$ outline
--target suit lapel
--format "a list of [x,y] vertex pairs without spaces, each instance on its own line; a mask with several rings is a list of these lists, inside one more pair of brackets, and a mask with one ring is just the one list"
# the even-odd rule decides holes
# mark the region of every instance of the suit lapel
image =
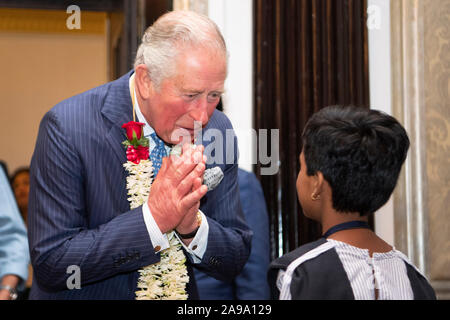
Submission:
[[126,138],[125,131],[120,127],[125,123],[133,120],[132,109],[132,103],[129,91],[129,78],[133,72],[132,70],[120,78],[112,82],[108,90],[103,107],[101,112],[106,119],[108,119],[111,125],[107,134],[106,135],[106,139],[111,147],[117,159],[121,163],[125,163],[127,160],[125,150],[122,143]]
[[121,142],[125,140],[125,137],[122,131],[123,129],[122,130],[115,126],[113,126],[107,135],[106,138],[118,160],[122,163],[124,163],[127,161],[126,154],[125,150]]

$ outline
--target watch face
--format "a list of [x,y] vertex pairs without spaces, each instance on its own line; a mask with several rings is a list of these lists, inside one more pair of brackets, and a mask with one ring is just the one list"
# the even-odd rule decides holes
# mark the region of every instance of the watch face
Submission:
[[4,289],[9,291],[9,295],[11,299],[11,300],[15,300],[19,297],[18,296],[16,289],[11,287],[8,285],[4,286],[2,285],[1,284],[0,289]]

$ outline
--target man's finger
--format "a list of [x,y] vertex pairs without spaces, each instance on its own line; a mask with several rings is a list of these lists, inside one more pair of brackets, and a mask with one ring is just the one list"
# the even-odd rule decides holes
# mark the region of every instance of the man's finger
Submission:
[[158,172],[159,175],[161,173],[163,175],[165,174],[163,173],[167,170],[168,164],[168,159],[167,157],[163,157],[162,159],[162,163],[160,168]]
[[[201,182],[201,176],[202,178],[205,169],[205,165],[203,163],[199,163],[195,168],[195,169],[190,172],[180,183],[178,186],[178,191],[180,196],[184,196],[189,192],[198,188],[198,180],[199,178]],[[196,188],[194,185],[195,183],[197,186]]]
[[181,202],[181,206],[187,210],[197,204],[201,199],[207,192],[208,188],[204,185],[201,186],[201,187],[185,196],[182,200]]
[[198,189],[202,184],[202,180],[204,180],[200,177],[197,177],[194,181],[192,185],[192,191],[194,191]]
[[191,159],[192,155],[192,151],[191,147],[187,147],[185,143],[183,146],[183,153],[179,156],[170,156],[170,169],[167,169],[178,183],[183,179],[195,168],[196,164]]
[[200,145],[196,147],[193,153],[193,161],[197,164],[203,161],[203,157],[204,147],[203,145]]

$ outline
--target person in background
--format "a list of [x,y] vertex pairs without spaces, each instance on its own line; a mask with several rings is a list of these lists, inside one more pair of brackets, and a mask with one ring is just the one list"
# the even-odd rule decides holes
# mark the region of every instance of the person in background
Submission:
[[27,234],[25,226],[22,220],[13,195],[8,178],[2,166],[0,169],[0,300],[13,300],[18,298],[18,292],[24,287],[24,281],[28,276],[29,253],[28,249]]
[[266,277],[267,272],[270,261],[269,225],[267,208],[260,182],[253,173],[242,169],[238,169],[238,181],[240,192],[240,197],[243,211],[248,224],[253,233],[253,237],[249,259],[245,265],[243,271],[230,282],[226,282],[215,279],[194,268],[200,299],[205,300],[265,300],[270,298],[270,292]]
[[29,188],[29,181],[30,171],[28,167],[21,167],[14,172],[10,179],[16,200],[18,206],[21,214],[26,224],[27,222],[28,202]]
[[[21,167],[14,171],[14,172],[10,179],[12,188],[15,196],[16,201],[25,224],[27,224],[28,207],[29,185],[29,178],[30,172],[29,167]],[[25,290],[19,295],[19,299],[27,300],[32,284],[32,277],[33,271],[31,263],[28,266],[28,271],[29,275],[25,285]]]
[[398,251],[375,234],[368,225],[368,216],[374,213],[388,201],[395,187],[409,147],[409,139],[405,130],[395,118],[379,111],[349,107],[335,107],[325,108],[313,115],[306,125],[302,137],[303,147],[300,157],[300,170],[297,181],[297,193],[304,215],[321,223],[323,235],[320,240],[307,244],[273,261],[270,266],[268,276],[273,298],[283,300],[312,299],[387,300],[436,299],[434,291],[427,280],[402,252]]

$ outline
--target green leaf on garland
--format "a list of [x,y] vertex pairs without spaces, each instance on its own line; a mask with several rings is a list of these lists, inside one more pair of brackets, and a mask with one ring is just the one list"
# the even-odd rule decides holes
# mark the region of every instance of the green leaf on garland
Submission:
[[149,139],[144,137],[143,135],[141,138],[141,139],[138,140],[138,144],[144,147],[149,147]]
[[149,147],[149,139],[142,136],[141,139],[137,140],[137,138],[134,134],[133,136],[133,140],[131,140],[131,141],[127,139],[121,143],[126,147],[130,146],[139,147],[137,146]]

